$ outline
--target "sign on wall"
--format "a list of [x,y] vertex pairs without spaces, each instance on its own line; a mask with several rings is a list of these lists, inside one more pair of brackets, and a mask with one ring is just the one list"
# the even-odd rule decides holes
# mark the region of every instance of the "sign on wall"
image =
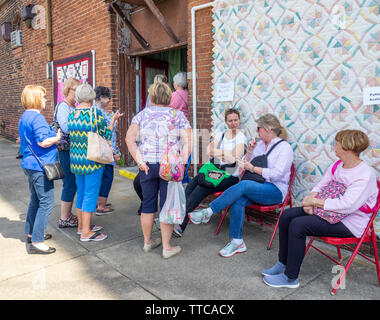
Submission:
[[78,55],[54,61],[53,64],[53,73],[54,101],[55,105],[63,100],[64,98],[62,94],[62,88],[65,81],[66,80],[71,77],[76,78],[82,82],[82,83],[86,82],[95,87],[95,51],[93,50]]

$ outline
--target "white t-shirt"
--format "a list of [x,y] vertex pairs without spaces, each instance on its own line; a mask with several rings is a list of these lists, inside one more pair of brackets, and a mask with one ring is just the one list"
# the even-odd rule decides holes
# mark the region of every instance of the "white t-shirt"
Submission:
[[[227,151],[231,151],[236,148],[236,146],[240,144],[244,144],[246,147],[248,143],[248,140],[242,131],[238,131],[235,136],[235,137],[231,139],[227,139],[225,135],[224,136],[222,142],[221,140],[224,132],[218,132],[215,134],[215,138],[218,142],[218,145],[215,146],[216,148],[221,149]],[[239,168],[237,164],[236,163],[234,167],[228,167],[224,170],[228,173],[234,176],[238,176],[239,174]],[[217,158],[215,158],[215,163],[221,165],[228,164],[228,162],[226,162],[222,161]]]

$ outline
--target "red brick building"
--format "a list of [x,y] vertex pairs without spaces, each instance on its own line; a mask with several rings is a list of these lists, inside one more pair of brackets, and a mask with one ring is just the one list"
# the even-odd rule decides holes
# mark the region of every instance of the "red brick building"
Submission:
[[[58,61],[64,66],[72,57],[85,53],[92,54],[93,60],[89,67],[89,75],[94,85],[101,85],[110,87],[114,95],[112,105],[121,109],[126,115],[119,125],[119,144],[127,163],[132,163],[124,142],[125,133],[133,116],[145,106],[147,89],[156,73],[166,73],[170,81],[175,73],[181,71],[188,72],[190,93],[189,100],[190,122],[193,122],[192,101],[192,91],[191,8],[210,2],[198,0],[169,0],[161,1],[139,0],[121,0],[114,3],[102,0],[65,1],[48,1],[38,0],[33,2],[34,6],[30,19],[24,20],[26,9],[31,2],[23,0],[8,1],[2,0],[0,4],[0,23],[2,32],[0,39],[0,98],[2,102],[0,106],[0,135],[15,140],[18,135],[18,120],[23,112],[20,100],[21,90],[28,84],[36,84],[44,86],[47,90],[47,105],[44,115],[51,122],[57,95]],[[213,45],[212,30],[212,8],[209,7],[195,11],[196,34],[197,100],[197,128],[210,128],[211,114],[212,50]],[[10,31],[22,30],[22,45],[12,47],[12,41],[8,41]],[[50,60],[50,68],[54,70],[53,76],[47,78],[47,65]]]

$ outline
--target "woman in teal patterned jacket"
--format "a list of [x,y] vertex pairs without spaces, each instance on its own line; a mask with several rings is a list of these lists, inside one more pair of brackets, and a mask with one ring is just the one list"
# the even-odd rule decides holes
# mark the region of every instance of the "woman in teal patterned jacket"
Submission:
[[[76,100],[79,104],[75,110],[68,116],[68,128],[70,136],[70,155],[71,171],[76,177],[77,191],[76,210],[78,218],[78,234],[81,235],[80,241],[100,241],[106,239],[107,235],[101,233],[102,226],[91,226],[91,214],[95,212],[103,170],[103,165],[87,159],[88,133],[91,130],[95,132],[97,126],[99,135],[111,141],[114,123],[120,117],[120,113],[115,113],[111,120],[109,127],[101,112],[94,107],[92,105],[96,95],[92,87],[86,83],[78,86],[75,95]],[[93,122],[91,127],[91,117]]]

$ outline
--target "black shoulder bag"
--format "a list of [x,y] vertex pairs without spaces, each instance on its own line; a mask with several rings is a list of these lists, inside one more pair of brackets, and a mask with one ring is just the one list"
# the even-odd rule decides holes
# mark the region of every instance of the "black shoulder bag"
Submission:
[[[48,164],[43,164],[34,152],[28,142],[28,146],[39,163],[41,165],[48,180],[52,181],[53,180],[57,180],[65,178],[65,174],[60,162],[58,161],[56,163]],[[58,159],[59,160],[59,154],[57,151]]]
[[[251,160],[251,164],[256,167],[267,168],[268,166],[268,156],[277,145],[286,140],[280,140],[272,146],[270,150],[265,154],[257,156]],[[263,176],[256,173],[253,173],[247,170],[246,169],[241,180],[252,180],[260,183],[264,183],[266,181],[264,177]]]

